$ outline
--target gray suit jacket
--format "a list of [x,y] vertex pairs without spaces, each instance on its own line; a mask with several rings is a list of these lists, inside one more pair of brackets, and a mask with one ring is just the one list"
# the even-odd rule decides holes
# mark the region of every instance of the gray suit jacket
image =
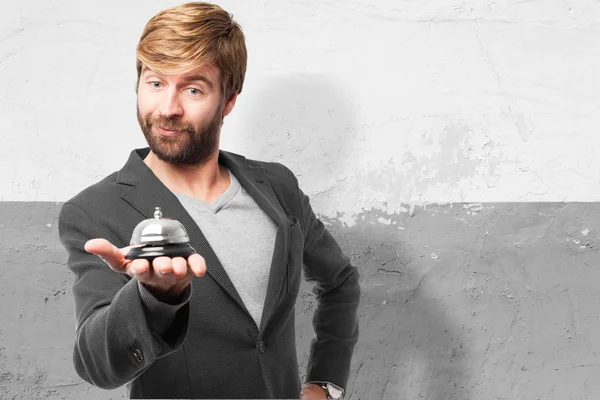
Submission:
[[[68,266],[75,276],[73,291],[75,301],[76,333],[74,363],[77,372],[83,379],[100,388],[110,389],[127,385],[131,398],[298,398],[301,385],[296,354],[294,310],[303,268],[308,281],[313,282],[318,304],[313,321],[316,335],[312,342],[306,380],[311,381],[329,381],[342,387],[346,386],[352,354],[358,337],[357,309],[360,295],[358,271],[312,211],[308,197],[302,193],[292,172],[281,164],[255,161],[224,151],[220,152],[219,161],[230,170],[256,202],[278,225],[273,258],[261,325],[257,327],[205,237],[175,196],[156,177],[143,161],[149,149],[134,150],[123,168],[83,191],[64,204],[59,217],[59,236],[68,253]],[[143,301],[136,280],[110,269],[100,258],[84,251],[84,243],[91,238],[105,238],[118,247],[128,246],[133,228],[143,219],[151,218],[156,205],[162,207],[165,217],[179,220],[189,233],[191,245],[207,260],[207,275],[193,278],[190,299],[170,318],[167,331],[158,333],[156,327],[164,316]]]

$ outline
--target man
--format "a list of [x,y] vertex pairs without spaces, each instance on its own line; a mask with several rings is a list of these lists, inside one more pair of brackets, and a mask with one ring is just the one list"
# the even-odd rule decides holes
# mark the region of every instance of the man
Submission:
[[[165,10],[151,19],[145,28],[137,48],[137,116],[149,147],[132,151],[126,166],[75,196],[64,205],[59,216],[59,236],[68,253],[68,266],[75,275],[74,287],[76,326],[74,364],[79,376],[100,388],[110,389],[127,385],[131,398],[339,398],[347,383],[351,358],[358,335],[357,310],[360,294],[357,271],[316,216],[292,172],[281,164],[255,161],[218,149],[222,119],[231,112],[243,85],[247,59],[244,35],[238,24],[220,7],[205,3],[190,3]],[[192,247],[200,253],[187,257],[126,260],[131,235],[138,222],[152,217],[155,207],[161,207],[164,217],[178,220],[186,227]],[[300,383],[295,344],[294,309],[302,271],[315,286],[318,303],[313,322],[315,330],[305,384]]]

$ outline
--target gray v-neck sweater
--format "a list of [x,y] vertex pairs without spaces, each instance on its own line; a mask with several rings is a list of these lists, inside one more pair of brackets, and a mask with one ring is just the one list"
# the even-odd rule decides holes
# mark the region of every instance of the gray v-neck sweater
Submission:
[[231,180],[230,186],[221,196],[211,203],[207,203],[201,200],[177,193],[175,194],[183,206],[197,224],[211,246],[237,291],[244,304],[259,328],[265,299],[273,255],[277,225],[255,202],[240,184],[233,174],[229,172]]

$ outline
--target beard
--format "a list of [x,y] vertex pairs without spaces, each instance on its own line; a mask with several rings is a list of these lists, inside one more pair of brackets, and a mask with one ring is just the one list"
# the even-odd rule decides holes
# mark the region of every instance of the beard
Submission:
[[[165,162],[177,165],[200,165],[206,162],[218,149],[220,128],[222,124],[221,109],[216,110],[215,114],[210,121],[197,128],[179,117],[167,117],[160,115],[153,117],[151,115],[141,116],[138,105],[137,112],[137,118],[150,149],[159,159]],[[176,131],[183,132],[176,136],[163,136],[153,131],[154,126]]]

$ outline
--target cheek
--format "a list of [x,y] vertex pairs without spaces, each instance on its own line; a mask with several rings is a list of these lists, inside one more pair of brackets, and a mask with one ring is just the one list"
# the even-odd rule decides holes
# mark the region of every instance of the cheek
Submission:
[[153,113],[157,107],[156,101],[153,98],[153,97],[145,93],[145,88],[141,88],[138,90],[137,101],[137,106],[140,113],[143,116]]
[[189,110],[186,116],[189,121],[193,121],[194,125],[204,125],[210,123],[219,111],[212,108],[205,108],[203,109]]

